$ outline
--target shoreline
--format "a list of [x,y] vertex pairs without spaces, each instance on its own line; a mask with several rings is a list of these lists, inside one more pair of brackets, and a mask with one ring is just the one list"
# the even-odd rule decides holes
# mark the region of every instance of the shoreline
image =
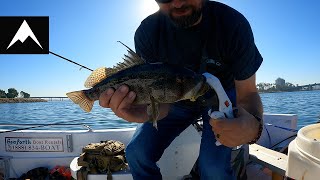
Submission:
[[47,100],[38,98],[0,98],[0,104],[3,103],[29,103],[33,102],[31,103],[36,102],[47,102]]
[[288,91],[259,91],[258,89],[258,93],[276,93],[291,92],[299,92],[314,91],[320,91],[320,89],[316,89],[312,90],[302,90]]

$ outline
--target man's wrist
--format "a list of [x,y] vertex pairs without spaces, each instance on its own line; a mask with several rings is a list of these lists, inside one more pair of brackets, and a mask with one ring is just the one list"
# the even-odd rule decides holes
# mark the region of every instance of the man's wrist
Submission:
[[259,139],[262,133],[263,129],[263,122],[262,118],[258,117],[260,116],[254,115],[252,114],[259,123],[259,128],[257,136],[252,140],[248,142],[248,144],[252,144],[256,143]]

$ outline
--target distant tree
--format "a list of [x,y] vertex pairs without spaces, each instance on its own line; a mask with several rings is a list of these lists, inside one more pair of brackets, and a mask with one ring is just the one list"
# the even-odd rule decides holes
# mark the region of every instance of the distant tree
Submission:
[[267,90],[270,92],[275,92],[276,91],[276,87],[274,86],[270,88]]
[[258,83],[257,86],[259,91],[261,91],[265,90],[265,83]]
[[18,96],[18,91],[14,88],[9,88],[8,91],[7,95],[6,93],[7,98],[14,98]]
[[21,97],[24,98],[29,98],[30,96],[31,95],[23,91],[21,91],[20,94]]
[[271,88],[275,86],[274,84],[270,83],[258,83],[257,86],[258,91],[261,92],[271,92],[275,90],[275,88]]
[[25,93],[24,99],[25,98],[30,98],[30,94],[29,93]]
[[25,97],[24,96],[24,91],[20,91],[20,93],[19,93],[21,98]]
[[290,87],[295,87],[295,85],[289,82],[287,82],[286,81],[285,86]]
[[4,90],[0,90],[0,98],[7,98],[6,94]]

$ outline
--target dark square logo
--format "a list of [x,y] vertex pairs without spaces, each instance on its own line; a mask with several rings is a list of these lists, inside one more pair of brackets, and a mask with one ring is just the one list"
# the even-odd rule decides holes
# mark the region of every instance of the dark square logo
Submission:
[[12,16],[8,17],[0,16],[0,54],[49,54],[49,17],[42,17],[44,16],[38,17],[34,17],[30,16],[22,17]]

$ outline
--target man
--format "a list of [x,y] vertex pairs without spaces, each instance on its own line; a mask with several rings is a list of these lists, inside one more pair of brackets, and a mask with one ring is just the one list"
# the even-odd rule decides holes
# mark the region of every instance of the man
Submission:
[[[233,119],[210,119],[207,113],[210,107],[206,105],[212,103],[213,92],[206,94],[205,98],[196,102],[184,101],[171,104],[161,104],[160,113],[157,130],[147,121],[146,106],[131,106],[137,92],[131,92],[127,86],[123,85],[117,90],[109,89],[101,95],[99,101],[101,106],[112,109],[116,115],[130,122],[136,122],[143,123],[136,131],[126,150],[126,156],[134,179],[162,179],[160,171],[156,163],[160,158],[165,150],[178,135],[201,115],[203,120],[203,130],[199,158],[199,172],[201,179],[235,179],[231,169],[230,161],[231,147],[254,141],[259,137],[262,129],[261,118],[263,113],[261,100],[256,88],[255,73],[262,62],[262,58],[256,47],[250,26],[246,19],[237,11],[221,3],[204,0],[156,0],[160,8],[159,11],[143,20],[135,35],[135,44],[137,53],[148,62],[162,62],[184,66],[200,73],[207,72],[211,73],[218,77],[232,102],[238,109],[238,116]],[[216,137],[223,145],[215,146]]]

